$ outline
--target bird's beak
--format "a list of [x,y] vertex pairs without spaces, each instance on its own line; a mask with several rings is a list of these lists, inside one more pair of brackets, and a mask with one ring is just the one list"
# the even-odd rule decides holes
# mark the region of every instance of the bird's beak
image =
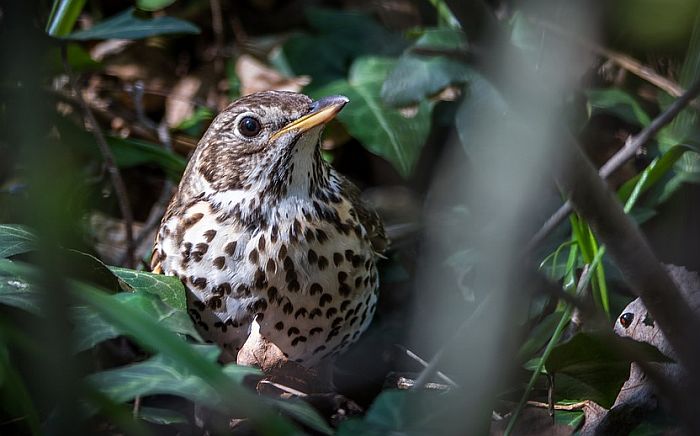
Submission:
[[271,137],[271,141],[287,133],[293,132],[296,134],[301,134],[313,128],[327,123],[334,118],[349,101],[347,97],[338,95],[334,96],[325,97],[312,103],[310,112],[285,126]]

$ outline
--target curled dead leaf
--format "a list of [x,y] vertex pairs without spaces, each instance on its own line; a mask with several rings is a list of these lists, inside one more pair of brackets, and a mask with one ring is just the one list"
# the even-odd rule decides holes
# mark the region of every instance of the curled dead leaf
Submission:
[[278,90],[298,92],[305,86],[311,82],[310,76],[287,77],[256,59],[249,55],[242,55],[238,57],[235,66],[235,71],[241,83],[240,92],[241,95],[246,95],[257,92],[271,90]]

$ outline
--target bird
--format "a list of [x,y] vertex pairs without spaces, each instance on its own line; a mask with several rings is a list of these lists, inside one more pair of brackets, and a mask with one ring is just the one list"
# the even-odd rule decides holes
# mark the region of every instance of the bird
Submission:
[[378,214],[361,200],[359,188],[334,169],[321,155],[321,136],[324,126],[335,117],[349,101],[345,96],[328,96],[315,101],[303,94],[283,91],[266,91],[247,95],[233,102],[215,118],[192,154],[177,190],[167,208],[156,236],[151,265],[153,271],[178,277],[186,288],[188,312],[203,338],[221,346],[223,361],[240,361],[241,348],[255,340],[274,345],[286,359],[310,368],[345,351],[369,326],[377,307],[379,283],[377,263],[389,244]]

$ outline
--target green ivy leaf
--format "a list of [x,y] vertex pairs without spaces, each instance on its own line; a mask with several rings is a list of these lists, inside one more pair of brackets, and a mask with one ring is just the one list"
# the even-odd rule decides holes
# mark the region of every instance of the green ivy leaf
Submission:
[[139,410],[138,417],[143,420],[154,424],[164,425],[181,424],[186,424],[189,422],[186,416],[176,411],[167,409],[151,407],[142,407]]
[[[202,340],[185,310],[174,308],[160,300],[154,293],[139,291],[137,292],[122,292],[109,297],[115,300],[114,305],[122,304],[144,314],[172,332],[188,335],[202,342]],[[126,333],[107,321],[95,311],[83,306],[73,308],[73,319],[76,326],[74,332],[76,351],[84,351],[107,339],[111,339]]]
[[614,88],[602,89],[587,90],[585,93],[588,99],[588,109],[590,114],[601,113],[609,113],[617,116],[630,124],[646,127],[651,121],[649,116],[642,108],[640,104],[628,93],[620,89]]
[[[629,375],[630,357],[623,354],[619,351],[630,347],[637,350],[651,361],[660,362],[669,362],[668,358],[651,345],[634,341],[628,338],[623,338],[610,334],[586,333],[578,333],[569,340],[554,347],[545,365],[546,371],[551,374],[556,374],[556,379],[558,394],[568,398],[584,398],[592,400],[607,408],[611,407],[621,387]],[[624,347],[616,344],[625,342]]]
[[410,117],[406,117],[398,110],[387,106],[381,101],[380,92],[383,83],[388,73],[395,65],[395,61],[386,58],[370,57],[356,59],[351,68],[348,79],[334,82],[325,87],[314,92],[314,96],[318,97],[336,94],[346,95],[351,101],[337,117],[346,127],[349,133],[360,141],[367,150],[388,160],[404,178],[410,176],[429,132],[430,126],[432,105],[422,101],[417,107],[416,113]]
[[122,12],[97,24],[91,28],[86,30],[75,32],[65,37],[66,39],[75,40],[92,40],[121,39],[136,40],[158,35],[171,34],[196,34],[200,33],[200,29],[196,26],[186,21],[167,16],[161,16],[150,19],[144,19],[136,16],[132,7]]
[[118,278],[132,289],[158,295],[162,301],[171,307],[180,310],[186,310],[186,295],[185,288],[177,277],[156,274],[117,267],[108,267]]
[[[160,354],[141,362],[96,373],[87,377],[87,381],[103,393],[116,402],[127,402],[139,396],[163,394],[180,396],[216,409],[221,410],[221,402],[220,394],[205,383],[190,370],[179,362]],[[226,370],[226,375],[233,383],[240,385],[245,376],[261,374],[259,370],[254,368],[234,365],[227,365]],[[220,351],[215,345],[194,345],[189,347],[197,354],[208,362],[215,363]]]
[[275,67],[289,75],[310,75],[314,81],[307,89],[315,89],[346,76],[347,68],[355,58],[365,55],[398,55],[405,46],[405,42],[401,36],[387,30],[368,15],[358,12],[311,8],[306,13],[306,18],[314,33],[293,35],[286,41],[282,48],[271,61]]
[[405,106],[419,102],[428,97],[434,95],[450,85],[465,83],[471,70],[469,66],[452,58],[440,55],[421,55],[413,52],[417,49],[452,50],[460,50],[465,49],[467,45],[463,35],[460,31],[453,29],[427,29],[419,38],[414,45],[403,53],[394,67],[388,75],[382,86],[381,95],[384,102],[391,106]]
[[39,296],[33,286],[32,280],[36,275],[36,271],[31,267],[19,262],[15,262],[5,259],[0,259],[0,304],[6,305],[18,308],[37,315],[41,313]]
[[493,123],[508,123],[509,109],[508,105],[498,89],[489,81],[478,73],[472,71],[469,78],[469,82],[462,102],[455,115],[455,123],[460,140],[468,155],[472,147],[480,145],[474,143],[475,132],[478,132],[481,125],[486,122]]
[[19,254],[34,250],[36,247],[36,238],[26,226],[15,224],[0,224],[0,258],[7,258]]
[[162,9],[173,4],[177,0],[136,0],[136,6],[140,9],[148,11],[154,11]]

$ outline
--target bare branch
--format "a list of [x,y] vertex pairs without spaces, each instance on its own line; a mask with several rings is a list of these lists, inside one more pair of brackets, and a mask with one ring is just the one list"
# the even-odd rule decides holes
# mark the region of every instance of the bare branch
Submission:
[[[613,173],[625,164],[629,159],[635,156],[638,150],[656,135],[662,128],[668,124],[694,99],[700,94],[700,80],[698,80],[679,98],[672,103],[666,110],[657,117],[644,129],[636,135],[628,139],[623,147],[604,164],[599,171],[600,177],[606,179]],[[528,244],[527,251],[531,251],[547,237],[561,222],[565,220],[572,211],[572,205],[570,201],[567,201],[551,216],[532,238]]]
[[65,44],[61,44],[61,56],[64,69],[69,79],[72,88],[75,93],[84,115],[90,124],[97,143],[101,153],[112,183],[121,213],[125,223],[125,233],[127,260],[122,264],[128,267],[133,267],[134,253],[135,247],[133,233],[133,216],[131,207],[123,179],[119,170],[116,165],[115,158],[106,140],[105,136],[89,106],[85,100],[80,90],[74,74],[67,60],[67,48]]

